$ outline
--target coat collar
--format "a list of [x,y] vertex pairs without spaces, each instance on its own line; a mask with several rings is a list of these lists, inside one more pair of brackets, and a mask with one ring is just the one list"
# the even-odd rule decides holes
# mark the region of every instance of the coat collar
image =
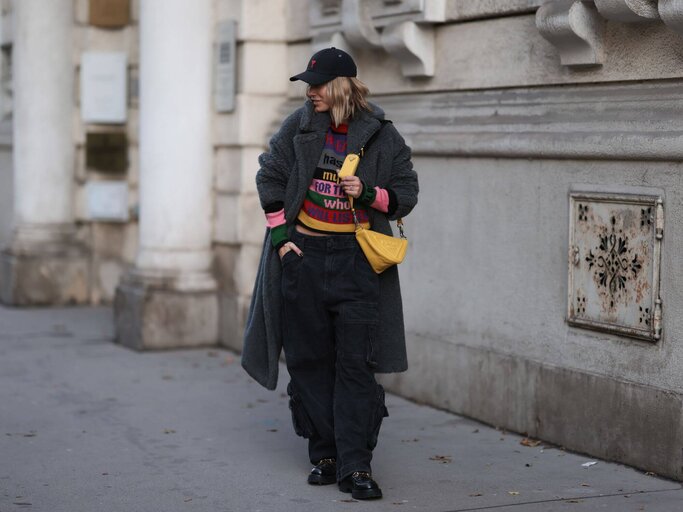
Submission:
[[[358,153],[360,149],[367,141],[381,126],[380,120],[384,119],[384,111],[377,105],[370,103],[371,111],[361,111],[353,118],[349,124],[347,139],[348,153]],[[303,132],[326,132],[331,122],[330,116],[327,112],[319,113],[315,112],[311,101],[307,100],[303,108],[303,112],[300,123],[300,130]]]

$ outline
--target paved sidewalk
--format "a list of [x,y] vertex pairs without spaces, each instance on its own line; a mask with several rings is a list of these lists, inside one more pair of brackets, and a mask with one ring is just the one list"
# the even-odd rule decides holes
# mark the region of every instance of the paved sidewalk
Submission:
[[309,468],[304,441],[293,434],[285,392],[286,370],[277,391],[269,392],[251,380],[242,370],[237,356],[226,350],[206,349],[137,353],[113,343],[112,311],[100,308],[14,310],[0,307],[0,512],[23,510],[54,512],[301,511],[390,510],[532,512],[575,511],[640,511],[675,512],[683,510],[683,489],[679,483],[647,475],[627,467],[600,461],[587,469],[581,465],[594,459],[545,445],[523,446],[520,436],[505,433],[455,415],[388,396],[389,417],[385,421],[375,455],[374,472],[386,495],[382,501],[358,503],[332,486],[314,487],[304,483]]

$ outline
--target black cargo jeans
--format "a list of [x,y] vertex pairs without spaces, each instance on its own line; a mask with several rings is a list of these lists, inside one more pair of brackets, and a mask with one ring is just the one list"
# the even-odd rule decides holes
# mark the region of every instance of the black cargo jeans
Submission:
[[287,366],[291,379],[288,389],[295,432],[309,440],[309,459],[314,465],[322,458],[337,458],[337,481],[356,471],[371,471],[370,463],[383,417],[388,416],[384,401],[384,390],[375,380],[374,372],[376,352],[374,338],[378,321],[379,277],[372,269],[353,235],[311,236],[295,232],[291,239],[303,252],[303,258],[292,251],[287,252],[282,260],[283,324],[283,345]]

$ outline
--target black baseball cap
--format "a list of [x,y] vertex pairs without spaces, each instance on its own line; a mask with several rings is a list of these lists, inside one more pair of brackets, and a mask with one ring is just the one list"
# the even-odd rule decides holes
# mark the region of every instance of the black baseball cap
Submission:
[[301,80],[311,85],[320,85],[339,77],[357,77],[357,67],[351,56],[343,50],[331,47],[319,51],[313,55],[309,61],[306,71],[291,77],[290,81]]

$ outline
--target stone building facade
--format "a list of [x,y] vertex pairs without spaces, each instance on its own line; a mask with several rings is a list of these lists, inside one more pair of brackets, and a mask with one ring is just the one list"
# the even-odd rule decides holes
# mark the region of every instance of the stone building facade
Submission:
[[[407,373],[382,377],[385,385],[399,394],[577,450],[683,479],[683,270],[679,257],[683,250],[683,4],[682,0],[130,0],[123,22],[93,0],[3,0],[0,33],[2,56],[0,147],[0,298],[8,304],[115,303],[119,341],[137,349],[219,344],[238,350],[265,227],[254,184],[258,156],[282,117],[302,103],[303,87],[286,79],[302,69],[313,49],[334,45],[351,51],[372,94],[412,147],[421,185],[420,204],[405,221],[412,248],[401,267],[410,367]],[[116,54],[126,70],[124,119],[102,120],[88,113],[86,87],[100,91],[96,64],[107,61],[101,54]]]

